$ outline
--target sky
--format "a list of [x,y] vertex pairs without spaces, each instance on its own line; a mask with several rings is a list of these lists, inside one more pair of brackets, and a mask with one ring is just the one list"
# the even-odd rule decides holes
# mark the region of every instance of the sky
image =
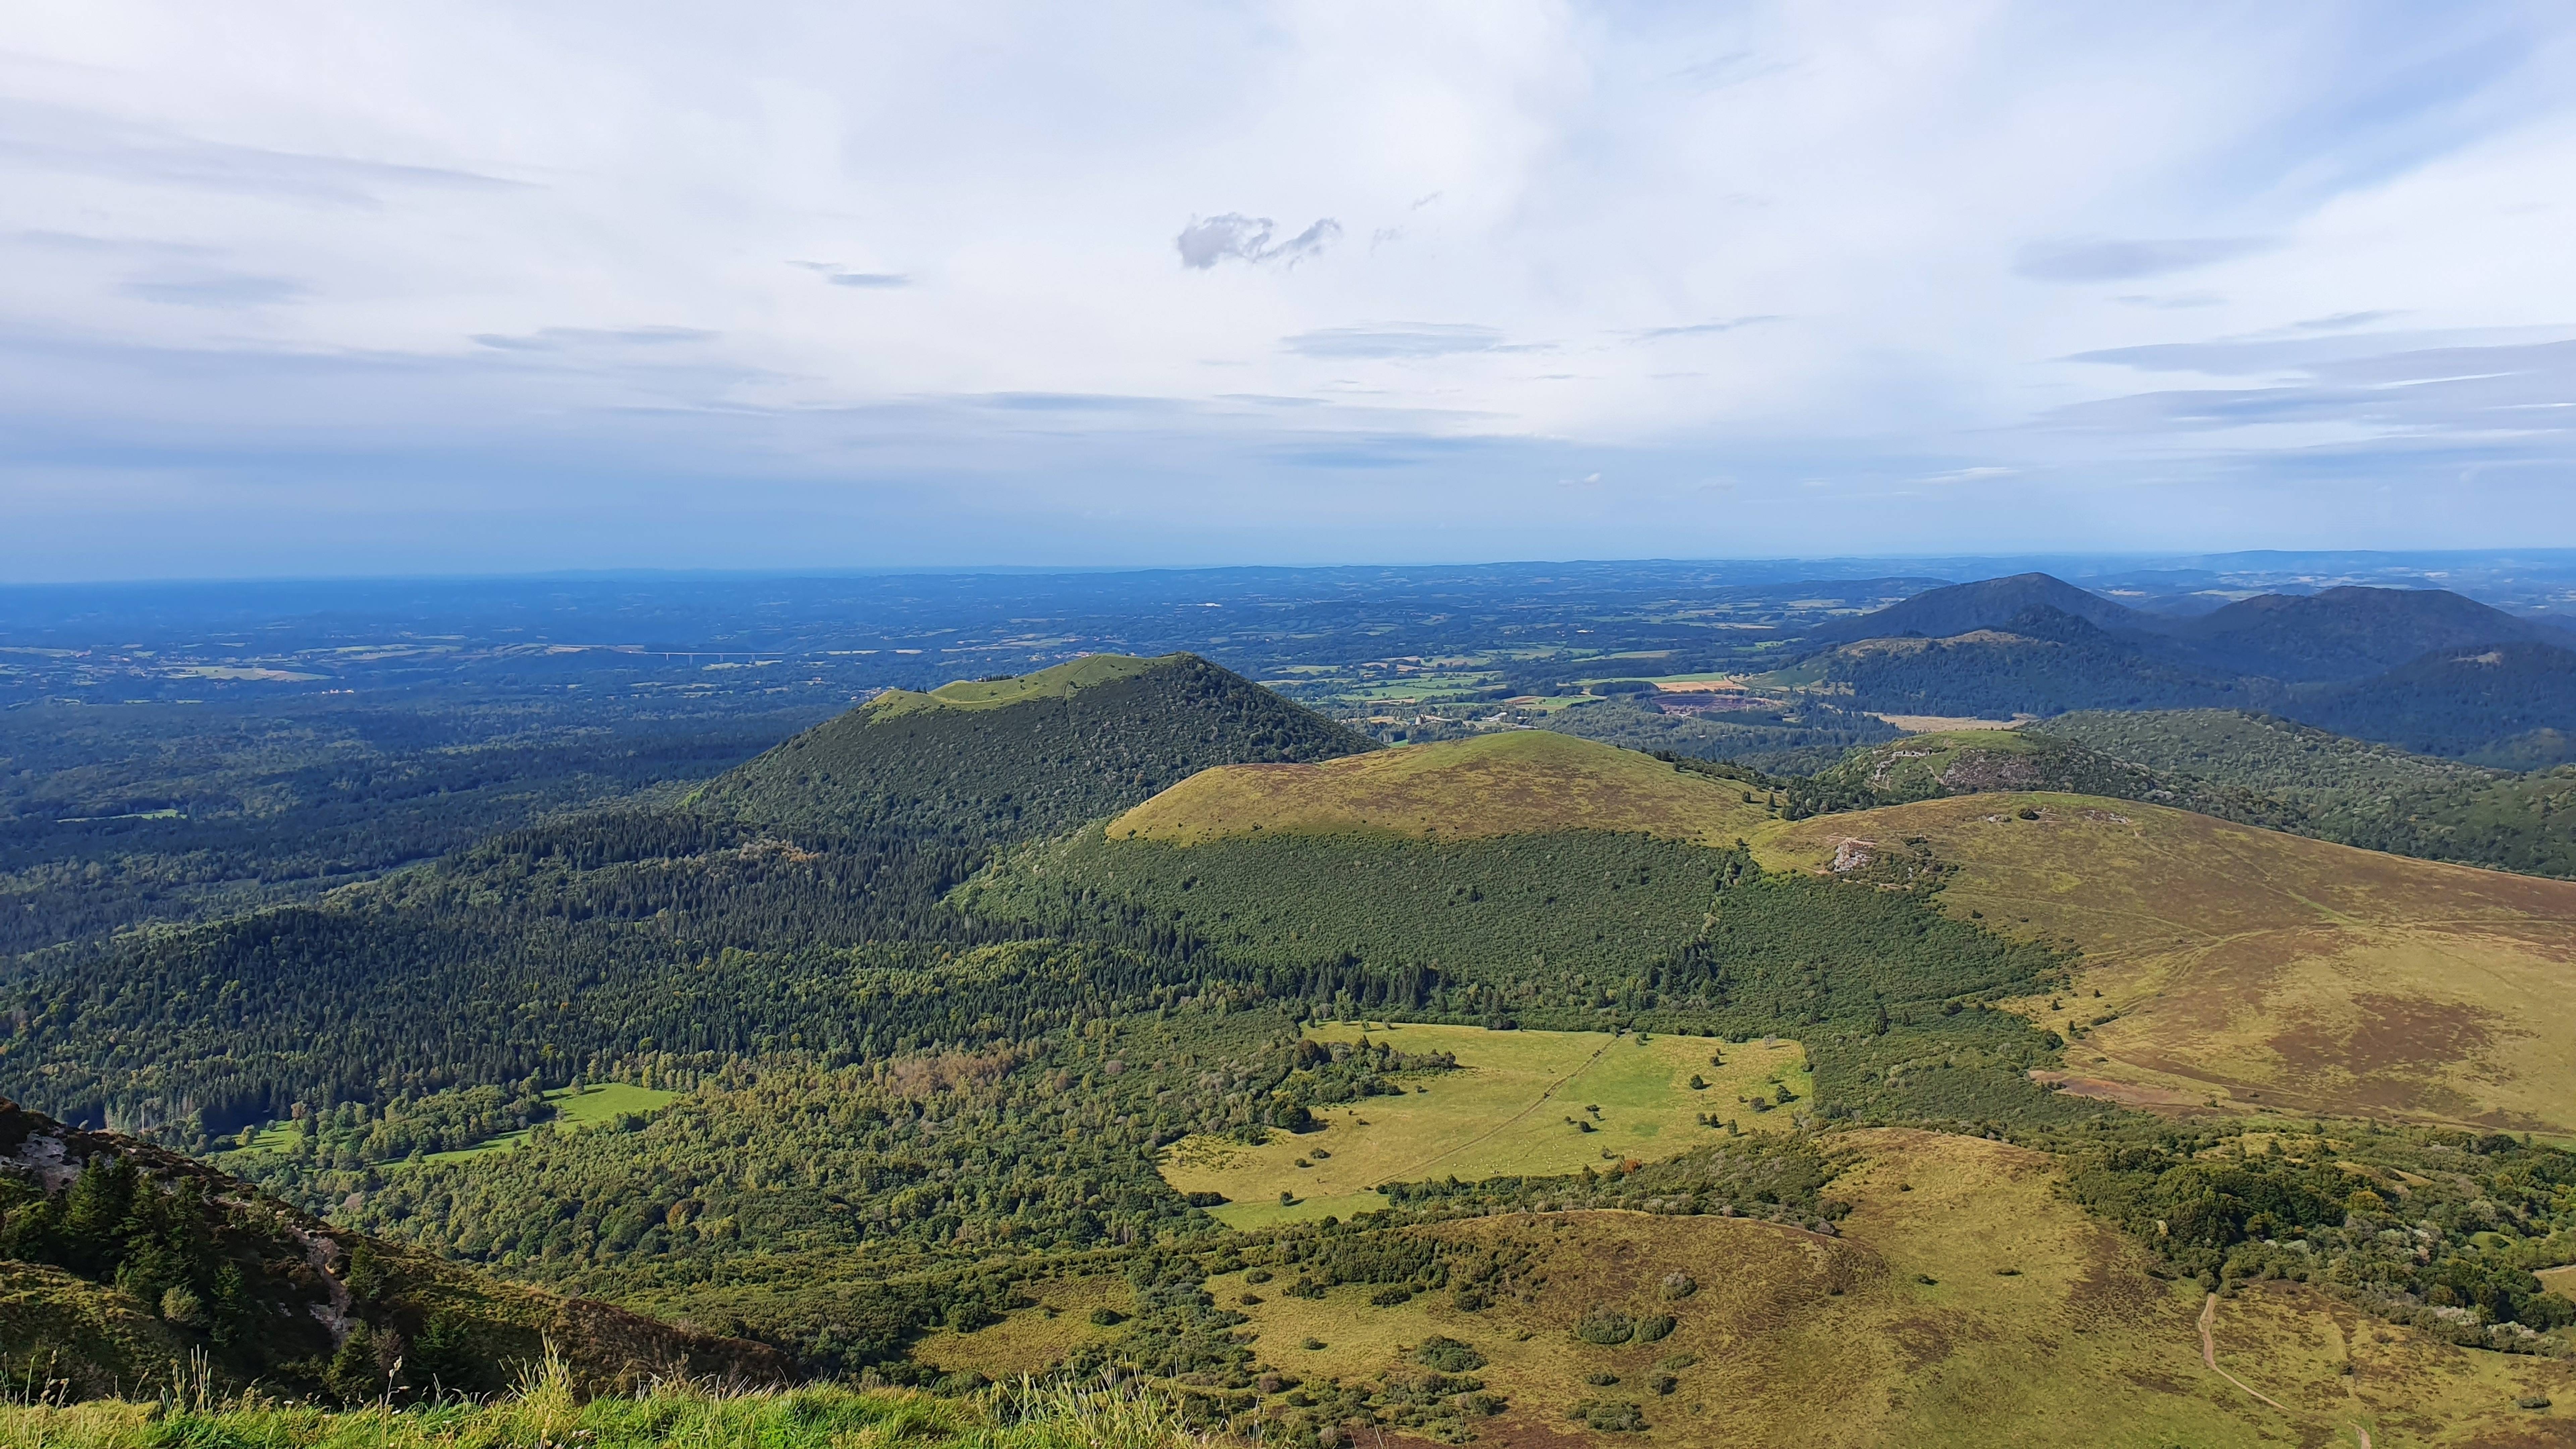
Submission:
[[2560,4],[1632,4],[834,5],[173,3],[18,0],[0,37],[0,582],[607,568],[825,568],[2576,545],[2576,9]]

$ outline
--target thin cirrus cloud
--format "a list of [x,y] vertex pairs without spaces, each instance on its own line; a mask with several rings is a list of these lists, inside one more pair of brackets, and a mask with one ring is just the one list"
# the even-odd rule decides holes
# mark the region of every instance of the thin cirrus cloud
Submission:
[[2145,240],[2084,239],[2031,243],[2020,250],[2014,269],[2016,274],[2032,280],[2066,283],[2125,281],[2174,274],[2257,254],[2276,244],[2261,237],[2206,237]]
[[1271,239],[1277,227],[1272,219],[1229,213],[1191,221],[1174,240],[1183,267],[1194,270],[1208,270],[1229,259],[1255,264],[1277,261],[1292,266],[1303,259],[1319,254],[1343,233],[1341,223],[1332,217],[1320,218],[1296,235],[1274,244]]
[[832,262],[796,261],[792,265],[814,272],[830,285],[856,289],[896,289],[912,286],[913,280],[909,274],[896,272],[851,270]]
[[380,206],[389,194],[422,188],[495,192],[523,187],[527,183],[471,170],[402,160],[351,157],[209,140],[153,124],[128,121],[99,112],[0,96],[0,160],[25,167],[79,176],[366,207]]
[[627,328],[554,327],[518,335],[491,333],[474,334],[471,340],[482,346],[499,350],[523,352],[561,352],[608,347],[661,347],[714,340],[719,334],[711,330],[672,326],[647,326]]
[[2120,349],[2074,359],[2152,371],[2276,379],[2259,386],[2179,388],[2105,398],[2057,409],[2042,420],[2045,427],[2119,433],[2188,434],[2258,426],[2306,425],[2377,434],[2396,447],[2421,447],[2427,439],[2482,439],[2501,457],[2564,455],[2572,428],[2547,416],[2576,392],[2576,339],[2479,342],[2476,335],[2417,334],[2377,338],[2321,337],[2306,341],[2253,341]]
[[1644,329],[1632,334],[1640,340],[1659,340],[1672,338],[1719,335],[1755,325],[1784,320],[1777,314],[1755,314],[1690,324],[1673,325]]
[[1333,359],[1424,359],[1457,354],[1505,351],[1504,335],[1493,328],[1470,324],[1434,324],[1417,323],[1323,328],[1283,338],[1280,345],[1284,351],[1302,356]]
[[141,277],[126,280],[119,289],[127,296],[163,304],[208,308],[240,308],[292,302],[308,293],[306,285],[286,278],[222,271],[204,271]]

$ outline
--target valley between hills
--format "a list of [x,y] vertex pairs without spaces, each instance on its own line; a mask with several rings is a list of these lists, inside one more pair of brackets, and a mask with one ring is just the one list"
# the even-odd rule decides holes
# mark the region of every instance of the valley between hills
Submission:
[[[1398,744],[1367,714],[1333,718],[1196,655],[1087,655],[1027,673],[884,691],[709,779],[536,816],[371,880],[21,958],[0,989],[0,1368],[35,1401],[0,1410],[0,1435],[145,1422],[138,1400],[184,1380],[205,1403],[298,1400],[321,1436],[372,1412],[431,1443],[437,1404],[653,1403],[711,1424],[798,1412],[862,1443],[908,1413],[923,1437],[1293,1444],[2576,1444],[2576,862],[2560,811],[2568,649],[2550,627],[2432,591],[2339,590],[2171,621],[2033,575],[1920,593],[1709,679],[1600,677],[1447,715]],[[1662,747],[1707,739],[1716,682],[1782,730],[1867,719],[1825,759]],[[1904,732],[1882,719],[1985,715],[2016,728]]]

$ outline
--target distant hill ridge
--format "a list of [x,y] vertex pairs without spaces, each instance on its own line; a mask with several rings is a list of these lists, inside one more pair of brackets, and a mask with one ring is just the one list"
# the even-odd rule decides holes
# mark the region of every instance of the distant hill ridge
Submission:
[[2203,616],[2168,626],[2200,664],[2239,673],[2264,675],[2288,682],[2327,682],[2356,679],[2393,670],[2438,651],[2508,643],[2576,644],[2576,637],[2551,625],[2525,620],[2449,591],[2342,586],[2311,595],[2264,595],[2239,601]]
[[2449,591],[2346,586],[2307,596],[2260,595],[2187,620],[2139,613],[2040,573],[1931,590],[1869,615],[1832,622],[1807,636],[1820,650],[1778,676],[1783,684],[1823,687],[1847,695],[1854,707],[1896,714],[1957,715],[2053,714],[2076,710],[2227,708],[2266,712],[2415,751],[2525,768],[2576,759],[2576,636],[2546,622],[2521,619]]
[[2147,632],[2155,625],[2152,617],[2043,573],[2034,572],[1933,589],[1868,614],[1830,621],[1808,632],[1804,639],[1811,644],[1838,644],[1873,638],[1904,637],[1949,638],[1979,630],[2004,628],[2017,617],[2037,608],[2054,609],[2105,630]]
[[1058,833],[1133,805],[1205,768],[1242,763],[1308,763],[1376,749],[1366,737],[1196,656],[1184,653],[1148,659],[1098,654],[1023,676],[956,682],[928,692],[890,691],[767,752],[706,786],[692,800],[703,810],[784,828],[839,830],[911,829],[975,840],[1006,841]]

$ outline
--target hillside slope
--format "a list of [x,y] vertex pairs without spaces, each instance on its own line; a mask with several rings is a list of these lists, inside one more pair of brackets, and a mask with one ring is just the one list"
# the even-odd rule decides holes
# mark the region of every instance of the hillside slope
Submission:
[[653,1376],[780,1381],[789,1363],[762,1345],[687,1332],[625,1312],[501,1283],[415,1250],[328,1226],[198,1162],[124,1138],[70,1129],[0,1098],[0,1367],[16,1382],[62,1379],[80,1396],[173,1379],[199,1354],[220,1382],[356,1403],[401,1390],[497,1391],[552,1346],[592,1388],[626,1387]]
[[1815,776],[1790,782],[1786,815],[1790,818],[1991,791],[2036,790],[2096,795],[2164,804],[2272,828],[2294,828],[2306,820],[2301,809],[2245,788],[2215,784],[2180,772],[2166,773],[2115,757],[2035,726],[2011,730],[1973,730],[1924,733],[1849,754]]
[[2387,672],[2438,651],[2521,642],[2567,644],[2574,641],[2561,630],[2519,618],[2447,590],[2343,586],[2308,595],[2261,595],[2172,626],[2173,637],[2200,663],[2215,669],[2294,682],[2353,680]]
[[1384,751],[1315,764],[1244,764],[1206,770],[1120,815],[1107,828],[1111,838],[1194,844],[1267,830],[1272,835],[1366,832],[1455,839],[1575,831],[1639,834],[1706,845],[1724,845],[1745,835],[1766,817],[1737,784],[1682,770],[1650,756],[1552,731],[1526,730]]
[[[2024,1070],[2057,1061],[2044,1036],[2003,1012],[1962,1010],[2056,978],[2058,955],[1940,915],[1920,891],[1876,887],[1912,881],[1901,860],[1859,884],[1762,872],[1734,842],[1766,814],[1738,780],[1561,736],[1533,732],[1403,749],[1309,769],[1230,769],[1195,778],[1101,828],[1012,851],[951,898],[969,917],[999,917],[1076,935],[1105,928],[1160,932],[1193,958],[1353,1012],[1372,1005],[1339,984],[1390,991],[1416,1011],[1499,1026],[1792,1035],[1810,1045],[1825,1110],[1870,1120],[2037,1118],[2089,1109],[2032,1095]],[[1929,1060],[1940,1066],[1890,1080],[1888,1066]]]
[[2563,1008],[2576,983],[2576,885],[2401,858],[2244,826],[2150,804],[2071,795],[1993,794],[1947,798],[1779,825],[1755,843],[1758,857],[1776,867],[1828,872],[1912,841],[1955,868],[1942,894],[1945,909],[2082,949],[2076,993],[2024,1003],[2033,1019],[2083,1039],[2068,1055],[2075,1072],[2143,1090],[2146,1099],[2358,1115],[2398,1115],[2500,1128],[2566,1130],[2576,1126],[2576,1025]]
[[1151,659],[1095,655],[1023,677],[954,683],[930,692],[892,691],[794,738],[712,782],[692,798],[700,810],[780,828],[847,831],[896,829],[980,840],[1012,840],[1055,833],[1115,812],[1210,766],[1248,762],[1312,762],[1374,749],[1368,739],[1191,654]]
[[2146,797],[2374,850],[2560,878],[2576,877],[2576,766],[2523,773],[2487,768],[2351,738],[2272,716],[2222,710],[2071,713],[2033,727],[2051,737],[2071,740],[2179,783],[2191,779],[2276,802],[2288,812],[2275,817],[2213,809],[2190,790],[2173,799]]
[[2018,616],[2039,608],[2063,613],[2106,631],[2144,633],[2163,626],[2164,622],[2043,573],[2034,572],[1932,589],[1868,614],[1833,620],[1809,631],[1801,643],[1808,646],[1847,643],[1867,639],[1907,637],[1947,638],[1980,630],[2002,628]]
[[2111,633],[2073,615],[2043,604],[1991,625],[1949,636],[1870,638],[1840,645],[1774,677],[1784,684],[1820,684],[1828,693],[1848,695],[1851,707],[1900,715],[2050,715],[2076,709],[2166,708],[2259,703],[2280,695],[2281,687],[2268,680],[2246,680],[2169,658],[2129,635]]
[[2283,710],[2302,721],[2341,733],[2384,741],[2413,752],[2458,757],[2517,769],[2576,760],[2576,651],[2549,643],[2524,642],[2437,651],[2373,678],[2294,698]]

